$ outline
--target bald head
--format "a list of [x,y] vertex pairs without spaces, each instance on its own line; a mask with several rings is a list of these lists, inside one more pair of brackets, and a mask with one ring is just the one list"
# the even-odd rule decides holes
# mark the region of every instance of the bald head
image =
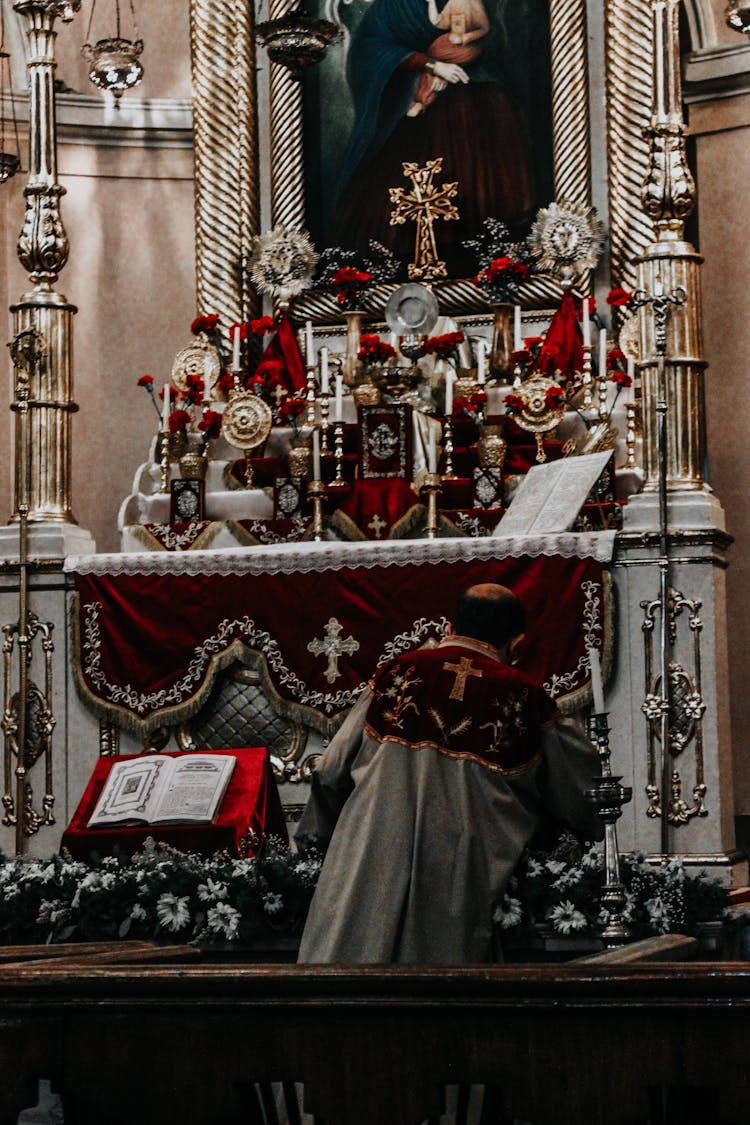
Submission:
[[457,634],[485,642],[501,649],[525,630],[525,612],[522,603],[509,588],[493,583],[482,583],[467,588],[459,596],[454,626]]

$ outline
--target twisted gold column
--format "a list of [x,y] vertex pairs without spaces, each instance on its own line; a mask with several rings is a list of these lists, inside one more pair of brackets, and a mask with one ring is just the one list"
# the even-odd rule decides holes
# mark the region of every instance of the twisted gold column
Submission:
[[587,25],[585,0],[558,0],[550,5],[550,35],[552,66],[554,157],[554,178],[556,198],[591,205],[591,158],[588,101]]
[[190,0],[195,169],[196,283],[198,312],[218,312],[223,329],[258,314],[258,299],[247,278],[253,238],[259,231],[260,216],[256,73],[253,6],[245,0]]

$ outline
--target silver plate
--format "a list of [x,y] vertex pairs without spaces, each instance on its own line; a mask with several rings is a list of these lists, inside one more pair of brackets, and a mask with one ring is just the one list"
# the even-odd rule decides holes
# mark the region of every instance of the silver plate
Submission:
[[439,314],[437,301],[432,290],[428,286],[412,282],[402,286],[392,294],[385,308],[385,319],[390,329],[399,336],[428,334],[437,321]]

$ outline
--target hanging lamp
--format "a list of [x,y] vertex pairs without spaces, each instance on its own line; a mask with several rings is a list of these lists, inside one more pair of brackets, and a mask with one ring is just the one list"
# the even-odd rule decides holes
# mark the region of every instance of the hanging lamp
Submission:
[[141,83],[144,71],[139,59],[145,43],[138,36],[133,0],[128,0],[132,21],[134,39],[127,39],[121,35],[120,0],[114,0],[116,21],[114,36],[98,40],[93,46],[90,42],[92,24],[97,0],[93,0],[86,36],[87,41],[82,48],[82,53],[90,65],[89,79],[97,88],[113,93],[117,109],[121,95]]

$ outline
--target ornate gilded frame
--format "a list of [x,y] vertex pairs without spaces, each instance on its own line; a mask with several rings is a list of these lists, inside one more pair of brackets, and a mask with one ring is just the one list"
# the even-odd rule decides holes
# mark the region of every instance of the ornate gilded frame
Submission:
[[[198,309],[218,311],[228,323],[245,317],[254,304],[245,269],[253,234],[260,228],[260,188],[256,74],[252,6],[245,0],[190,0],[194,109],[196,201],[196,265]],[[651,0],[605,0],[608,191],[612,283],[635,285],[634,259],[653,239],[653,225],[640,207],[640,190],[647,171],[648,145],[642,133],[651,116],[653,47],[651,32]],[[591,204],[591,163],[586,0],[550,0],[553,103],[554,171],[556,198]],[[304,169],[301,86],[282,67],[269,63],[270,165],[270,222],[304,226]],[[441,309],[452,314],[477,313],[484,305],[476,289],[468,282],[456,281],[440,286]],[[539,277],[525,287],[523,302],[529,308],[546,308],[560,295],[555,281]],[[333,320],[334,302],[326,296],[306,295],[297,313],[321,323]],[[270,18],[279,17],[296,4],[296,0],[270,0]],[[371,312],[382,306],[383,294],[374,294]]]

